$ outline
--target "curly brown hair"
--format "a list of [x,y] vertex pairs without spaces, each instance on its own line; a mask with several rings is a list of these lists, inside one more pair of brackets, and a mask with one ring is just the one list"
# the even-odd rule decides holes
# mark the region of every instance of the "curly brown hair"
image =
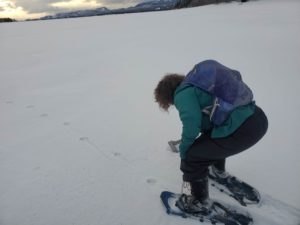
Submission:
[[169,107],[174,104],[174,95],[176,88],[180,85],[183,80],[185,76],[177,74],[167,74],[160,80],[157,86],[154,91],[154,94],[155,100],[163,110],[168,111]]

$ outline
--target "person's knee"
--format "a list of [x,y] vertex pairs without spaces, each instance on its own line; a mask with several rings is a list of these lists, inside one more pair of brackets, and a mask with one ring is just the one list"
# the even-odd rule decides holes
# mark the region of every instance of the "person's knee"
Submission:
[[186,160],[181,160],[181,163],[180,168],[183,173],[183,180],[189,182],[197,180],[207,176],[208,172],[208,168],[211,164],[213,162],[207,161],[197,161],[189,160],[191,161],[184,159]]

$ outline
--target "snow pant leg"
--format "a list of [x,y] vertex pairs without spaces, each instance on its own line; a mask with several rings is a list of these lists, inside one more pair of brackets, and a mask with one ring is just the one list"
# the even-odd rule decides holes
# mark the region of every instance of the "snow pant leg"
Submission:
[[225,167],[226,159],[223,159],[219,160],[213,163],[214,167],[220,171],[225,171]]
[[[226,156],[223,154],[218,155],[218,152],[224,152],[223,148],[215,143],[213,141],[210,137],[210,133],[203,133],[193,144],[187,152],[185,160],[181,160],[180,168],[183,173],[183,181],[191,182],[202,179],[208,175],[208,167],[214,164],[219,165],[224,163],[225,167],[225,160]],[[201,150],[207,149],[210,152],[207,154]]]
[[[183,180],[189,182],[197,180],[207,176],[208,172],[208,167],[213,164],[217,165],[221,165],[222,161],[229,156],[234,155],[243,151],[249,148],[259,141],[265,134],[267,130],[268,126],[268,122],[267,118],[262,110],[257,106],[256,107],[254,114],[247,119],[234,133],[226,137],[222,138],[211,138],[209,133],[204,133],[198,138],[197,138],[193,144],[188,150],[186,154],[186,159],[181,161],[181,169],[183,173]],[[225,167],[225,161],[223,161],[224,165]]]

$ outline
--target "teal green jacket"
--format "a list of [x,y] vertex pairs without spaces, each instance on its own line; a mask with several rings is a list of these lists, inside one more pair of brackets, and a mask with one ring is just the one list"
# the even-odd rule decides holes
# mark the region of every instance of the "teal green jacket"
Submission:
[[225,137],[231,134],[250,116],[254,113],[255,108],[255,104],[251,103],[245,106],[238,107],[231,113],[229,117],[222,125],[218,126],[213,125],[210,120],[208,115],[201,112],[204,108],[213,104],[213,96],[207,92],[204,91],[194,86],[187,84],[183,84],[185,85],[181,85],[176,89],[174,97],[174,104],[179,113],[180,120],[182,121],[182,128],[181,143],[179,147],[180,155],[181,159],[185,159],[186,153],[189,148],[193,143],[200,133],[207,131],[211,131],[211,138],[220,138]]

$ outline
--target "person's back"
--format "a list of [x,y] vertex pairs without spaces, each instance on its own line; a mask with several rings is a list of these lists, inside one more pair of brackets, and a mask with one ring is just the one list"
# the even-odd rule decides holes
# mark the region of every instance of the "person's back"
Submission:
[[[187,77],[176,74],[170,74],[165,76],[158,84],[154,92],[156,101],[160,107],[166,110],[173,104],[178,111],[182,126],[181,142],[179,147],[181,160],[181,164],[180,168],[183,173],[183,181],[190,183],[191,189],[191,195],[187,196],[184,194],[178,204],[186,211],[202,210],[206,207],[209,200],[208,181],[209,167],[213,167],[219,174],[226,174],[225,169],[225,159],[230,156],[241,152],[249,148],[259,141],[267,131],[268,121],[263,111],[252,101],[248,104],[236,107],[229,114],[227,119],[219,125],[214,124],[210,117],[203,110],[212,104],[215,98],[214,94],[200,88],[192,82],[185,82],[185,79],[192,73],[190,72]],[[197,68],[201,70],[201,63],[199,63]]]

